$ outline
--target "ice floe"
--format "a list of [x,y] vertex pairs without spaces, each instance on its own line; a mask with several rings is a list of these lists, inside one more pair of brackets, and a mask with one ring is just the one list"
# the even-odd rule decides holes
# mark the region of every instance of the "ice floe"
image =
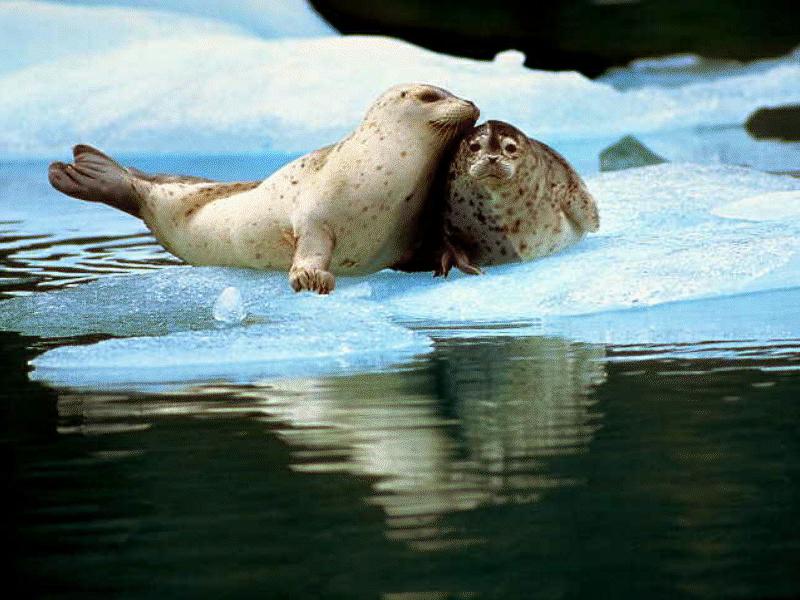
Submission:
[[[291,293],[284,274],[215,268],[171,267],[142,274],[105,278],[58,292],[33,294],[0,303],[0,328],[48,338],[85,335],[117,337],[89,344],[56,348],[35,359],[33,378],[69,386],[115,386],[215,378],[237,381],[381,369],[430,350],[432,338],[465,335],[551,335],[598,343],[626,344],[800,337],[797,311],[800,282],[799,180],[733,167],[667,164],[591,177],[587,183],[601,205],[602,229],[565,253],[533,263],[490,268],[485,276],[434,280],[428,275],[385,272],[358,279],[340,278],[336,292],[328,297]],[[138,154],[137,166],[169,171],[170,153],[209,155],[253,153],[246,169],[264,160],[263,176],[288,156],[336,140],[353,127],[377,93],[400,81],[429,81],[476,101],[487,118],[505,119],[562,150],[585,174],[596,170],[599,150],[622,135],[633,134],[666,159],[744,163],[775,171],[796,169],[799,144],[752,142],[740,126],[756,108],[800,102],[800,54],[739,66],[687,56],[642,60],[595,82],[573,72],[551,73],[524,68],[524,54],[511,50],[487,62],[441,55],[389,37],[339,36],[303,1],[239,0],[224,4],[201,0],[88,0],[78,3],[0,1],[0,153],[7,157],[65,157],[69,147],[79,141],[95,144],[110,152]],[[28,268],[41,258],[33,248],[42,223],[58,213],[57,231],[45,240],[64,255],[81,235],[113,244],[142,236],[142,224],[105,208],[55,196],[44,179],[20,162],[0,168],[0,203],[4,224],[30,248],[13,239],[0,245]]]
[[111,6],[99,6],[69,5],[55,2],[3,1],[0,5],[0,46],[4,50],[0,66],[0,76],[38,63],[49,63],[67,57],[101,53],[138,41],[226,33],[246,33],[240,26],[218,20],[200,18],[157,10],[134,10]]
[[0,77],[0,151],[10,155],[41,156],[63,153],[75,141],[90,142],[108,151],[217,153],[268,150],[305,151],[340,138],[360,120],[371,101],[384,89],[401,81],[424,81],[438,84],[478,103],[484,117],[512,121],[531,135],[547,140],[604,137],[703,126],[742,124],[752,111],[762,106],[800,102],[800,62],[781,62],[762,72],[740,74],[714,81],[704,81],[676,88],[646,87],[623,92],[573,72],[549,72],[527,69],[511,54],[502,54],[497,61],[479,61],[438,54],[392,38],[361,36],[337,36],[307,39],[263,39],[247,33],[211,32],[200,35],[142,39],[105,51],[66,57],[9,71]]
[[784,191],[761,194],[717,207],[712,211],[716,215],[727,218],[754,221],[800,222],[800,191]]
[[47,63],[69,57],[79,60],[82,55],[99,54],[136,42],[186,37],[201,38],[206,35],[221,34],[255,35],[266,38],[287,37],[309,37],[336,34],[335,30],[316,14],[304,0],[231,0],[221,3],[214,0],[82,0],[78,2],[52,2],[28,0],[2,0],[0,4],[0,47],[4,50],[0,64],[0,75],[39,63]]
[[[800,181],[789,177],[779,177],[733,167],[666,164],[599,175],[588,180],[589,187],[598,199],[601,215],[601,231],[560,255],[531,263],[489,269],[489,277],[455,279],[442,286],[417,287],[385,301],[403,318],[441,321],[508,320],[584,314],[768,289],[762,283],[767,277],[785,287],[800,286],[800,224],[795,220],[751,222],[718,217],[713,210],[744,198],[770,192],[799,190]],[[796,211],[797,194],[779,195],[772,195],[775,211]]]
[[[123,337],[86,346],[58,348],[35,359],[36,376],[48,379],[92,377],[107,380],[209,375],[239,377],[241,371],[288,375],[365,364],[377,368],[428,350],[431,337],[480,334],[479,327],[494,335],[558,335],[577,340],[617,344],[800,337],[798,314],[788,309],[797,303],[800,282],[800,224],[795,217],[800,205],[800,180],[735,167],[665,164],[594,176],[586,182],[600,204],[602,229],[565,253],[530,263],[491,268],[481,277],[457,275],[445,281],[428,275],[387,272],[361,278],[340,278],[336,292],[327,297],[291,293],[284,273],[265,273],[241,269],[173,267],[147,274],[108,278],[57,292],[35,294],[0,302],[0,328],[44,337],[101,334]],[[218,316],[236,316],[223,328]],[[753,211],[777,217],[752,219]]]
[[426,336],[367,314],[354,318],[352,314],[340,315],[324,310],[294,320],[236,328],[182,332],[163,337],[139,337],[106,340],[87,346],[61,346],[32,361],[37,369],[36,379],[74,386],[119,386],[155,383],[166,385],[174,382],[221,380],[236,382],[249,382],[258,378],[337,374],[378,369],[430,350],[431,340]]

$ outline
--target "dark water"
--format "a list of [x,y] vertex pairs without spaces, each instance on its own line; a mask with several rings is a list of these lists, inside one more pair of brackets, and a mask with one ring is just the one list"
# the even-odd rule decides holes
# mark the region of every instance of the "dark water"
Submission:
[[[165,394],[109,393],[50,388],[29,380],[27,361],[50,347],[92,339],[40,339],[0,331],[0,454],[4,508],[0,522],[6,547],[4,586],[19,596],[349,598],[408,600],[463,598],[787,598],[800,596],[800,342],[794,338],[694,344],[703,352],[665,352],[665,347],[594,345],[550,337],[439,337],[433,353],[383,371],[342,376],[258,380],[244,386],[214,380]],[[0,260],[3,294],[36,293],[96,277],[156,268],[169,260],[132,220],[49,194],[36,169],[17,165],[0,172],[4,213]],[[41,214],[31,205],[12,212],[14,194],[46,197]]]
[[800,590],[800,435],[800,345],[774,360],[754,349],[748,360],[657,360],[637,353],[635,362],[625,360],[625,351],[544,338],[443,341],[431,356],[396,372],[347,377],[273,382],[250,386],[201,385],[178,396],[57,392],[26,381],[24,360],[35,353],[36,340],[2,334],[3,473],[6,484],[3,527],[11,557],[9,577],[30,594],[95,592],[117,596],[222,595],[365,598],[794,597]]

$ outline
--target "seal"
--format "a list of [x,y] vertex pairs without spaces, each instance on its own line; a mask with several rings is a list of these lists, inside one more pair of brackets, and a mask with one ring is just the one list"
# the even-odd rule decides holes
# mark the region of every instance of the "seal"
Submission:
[[470,130],[458,144],[447,170],[442,211],[443,239],[434,267],[436,274],[447,275],[453,266],[469,274],[480,273],[479,267],[518,261],[528,261],[557,252],[577,242],[588,232],[596,232],[599,227],[599,217],[596,203],[578,174],[560,154],[542,142],[532,139],[515,127],[505,122],[492,120]]
[[424,84],[405,84],[391,87],[374,102],[355,131],[341,141],[297,158],[261,182],[222,183],[194,177],[148,174],[120,164],[90,145],[74,146],[74,164],[52,163],[49,169],[49,181],[59,191],[76,198],[108,204],[142,219],[165,249],[190,264],[288,270],[290,283],[294,291],[309,290],[324,294],[335,288],[334,274],[356,275],[374,272],[398,263],[418,238],[417,230],[434,176],[445,153],[460,135],[473,126],[480,113],[474,104],[440,88]]

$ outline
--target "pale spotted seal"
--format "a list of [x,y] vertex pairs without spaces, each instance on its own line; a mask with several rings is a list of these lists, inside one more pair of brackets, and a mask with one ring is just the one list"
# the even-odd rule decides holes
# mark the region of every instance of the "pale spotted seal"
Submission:
[[391,87],[374,102],[356,130],[339,143],[314,151],[288,164],[262,182],[222,183],[190,177],[148,175],[122,166],[98,150],[84,144],[74,147],[74,164],[52,163],[48,174],[53,187],[75,198],[106,203],[143,219],[158,241],[171,253],[193,265],[215,265],[287,270],[292,288],[327,293],[334,288],[334,273],[352,275],[377,271],[398,263],[418,237],[416,230],[435,173],[446,148],[477,120],[479,113],[475,105],[440,88],[422,84],[408,84]]
[[561,155],[547,145],[530,138],[512,125],[499,121],[489,121],[468,132],[459,143],[447,171],[442,209],[444,243],[433,266],[437,273],[446,275],[454,265],[466,273],[480,273],[478,267],[535,259],[558,251],[580,240],[586,233],[599,230],[598,207],[580,177]]

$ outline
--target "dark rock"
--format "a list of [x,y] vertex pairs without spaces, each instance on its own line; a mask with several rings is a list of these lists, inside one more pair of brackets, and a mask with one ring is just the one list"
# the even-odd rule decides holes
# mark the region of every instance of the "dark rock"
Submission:
[[628,135],[601,151],[599,156],[600,164],[600,170],[604,172],[620,170],[639,167],[667,162],[664,158],[658,155],[642,144],[639,140],[632,136]]
[[788,105],[771,108],[760,108],[750,115],[745,125],[748,132],[752,137],[759,139],[769,138],[787,141],[800,141],[800,105]]
[[638,58],[690,53],[727,60],[748,60],[785,55],[798,43],[798,17],[800,5],[796,0],[691,0],[559,0],[535,3],[530,0],[438,0],[432,3],[421,0],[310,0],[313,7],[341,33],[392,35],[440,52],[489,60],[497,53],[512,47],[525,52],[528,67],[552,70],[575,69],[590,77],[598,76],[611,66],[626,64]]

